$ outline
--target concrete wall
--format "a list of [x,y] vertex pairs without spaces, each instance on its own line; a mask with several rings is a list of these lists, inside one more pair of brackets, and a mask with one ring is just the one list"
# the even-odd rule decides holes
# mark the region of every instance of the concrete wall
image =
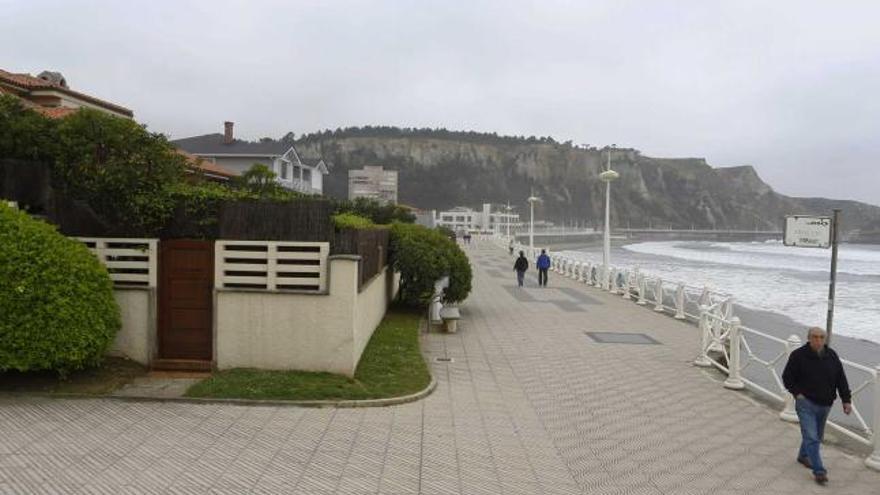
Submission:
[[114,296],[120,309],[122,325],[109,352],[109,355],[126,357],[144,365],[148,365],[154,353],[156,330],[156,311],[155,290],[142,288],[118,288],[114,288]]
[[269,369],[293,369],[330,372],[352,376],[365,346],[387,308],[389,289],[396,277],[383,274],[376,277],[359,293],[357,289],[358,279],[358,256],[331,256],[329,262],[329,279],[328,294],[311,294],[288,292],[250,291],[221,289],[216,292],[215,317],[215,356],[218,369],[246,367]]

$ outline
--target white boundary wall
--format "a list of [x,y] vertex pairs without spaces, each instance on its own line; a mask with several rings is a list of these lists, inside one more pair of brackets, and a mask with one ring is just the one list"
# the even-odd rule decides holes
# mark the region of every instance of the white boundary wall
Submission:
[[358,256],[329,256],[327,266],[328,291],[324,293],[304,291],[273,291],[264,289],[218,288],[215,293],[215,358],[218,369],[243,368],[288,369],[330,372],[353,376],[363,350],[383,316],[397,288],[398,278],[386,268],[369,282],[358,293]]
[[158,273],[158,239],[106,238],[76,238],[88,247],[107,268],[114,285],[114,297],[119,307],[122,325],[109,351],[109,355],[125,357],[144,365],[148,365],[155,353],[157,302],[156,298]]

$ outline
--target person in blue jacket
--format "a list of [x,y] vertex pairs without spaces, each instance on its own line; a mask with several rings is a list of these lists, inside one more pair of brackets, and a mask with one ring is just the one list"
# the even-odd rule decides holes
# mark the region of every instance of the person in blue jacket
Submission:
[[548,271],[551,265],[550,257],[546,254],[546,250],[542,249],[536,264],[538,271],[539,286],[543,287],[547,286],[548,275]]

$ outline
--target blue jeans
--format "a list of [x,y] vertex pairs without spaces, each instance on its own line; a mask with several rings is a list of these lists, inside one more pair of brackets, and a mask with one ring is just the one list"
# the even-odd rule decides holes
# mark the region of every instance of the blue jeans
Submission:
[[523,285],[525,271],[516,271],[517,276],[518,286],[522,287]]
[[798,457],[805,457],[809,459],[814,474],[825,473],[825,469],[820,456],[820,447],[824,434],[825,424],[830,411],[831,407],[818,404],[806,398],[797,398],[795,402],[796,413],[799,419],[802,439]]

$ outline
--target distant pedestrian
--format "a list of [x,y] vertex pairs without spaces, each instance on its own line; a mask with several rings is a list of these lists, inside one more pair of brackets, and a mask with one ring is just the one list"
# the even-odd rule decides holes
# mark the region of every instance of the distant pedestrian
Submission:
[[464,238],[465,244],[468,244],[468,246],[471,242],[471,235],[470,231],[465,231]]
[[516,273],[517,277],[518,286],[521,287],[523,286],[524,277],[529,265],[527,258],[525,256],[523,251],[519,251],[519,256],[516,260],[513,268]]
[[550,257],[546,254],[546,250],[542,249],[536,264],[538,271],[539,286],[543,287],[547,287],[548,275],[548,271],[551,265],[551,261]]
[[509,243],[509,251],[510,255],[513,255],[515,246],[514,241],[512,238]]
[[801,429],[802,439],[797,461],[812,470],[816,483],[823,484],[828,481],[827,472],[820,457],[820,446],[823,439],[826,420],[834,401],[839,393],[845,415],[851,413],[851,393],[842,364],[836,352],[826,345],[827,334],[822,328],[813,327],[808,330],[808,342],[791,353],[782,376],[785,387],[795,398],[795,406]]

